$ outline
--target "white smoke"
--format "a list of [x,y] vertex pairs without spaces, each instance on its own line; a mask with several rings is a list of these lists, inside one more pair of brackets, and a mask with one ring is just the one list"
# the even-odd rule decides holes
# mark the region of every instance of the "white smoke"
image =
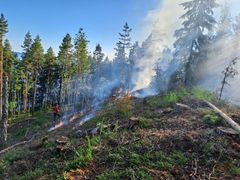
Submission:
[[[174,31],[180,28],[182,22],[180,18],[184,13],[184,9],[180,5],[181,3],[189,1],[187,0],[165,0],[163,1],[159,0],[159,4],[156,9],[153,10],[148,13],[145,19],[146,25],[144,31],[153,34],[144,42],[148,44],[147,48],[142,48],[145,50],[144,55],[138,62],[138,67],[143,70],[136,74],[136,85],[135,90],[146,88],[150,83],[152,78],[155,74],[154,67],[158,59],[162,57],[162,52],[165,47],[173,49],[173,44],[175,40],[174,35]],[[238,52],[240,52],[239,46],[237,42],[240,42],[240,38],[235,37],[232,39],[223,39],[216,44],[211,46],[209,52],[208,63],[204,65],[204,71],[202,71],[205,76],[205,81],[202,82],[202,86],[216,92],[221,84],[222,72],[228,63],[234,58],[240,55]],[[215,10],[215,17],[218,21],[221,14],[221,8],[226,4],[228,5],[233,19],[240,13],[240,0],[217,0],[217,3],[221,6]],[[238,76],[233,79],[228,80],[232,87],[227,87],[224,95],[232,101],[239,103],[240,99],[240,94],[237,92],[240,88],[240,76]],[[239,67],[235,67],[240,70],[240,64]]]
[[171,48],[174,41],[175,40],[173,35],[175,30],[182,24],[179,18],[183,13],[183,9],[179,6],[184,0],[167,0],[163,1],[159,1],[159,4],[155,10],[150,11],[147,15],[145,19],[145,26],[144,31],[151,34],[143,44],[142,49],[144,55],[136,62],[138,62],[137,67],[142,70],[133,75],[136,85],[134,90],[137,90],[147,88],[151,82],[152,78],[155,74],[155,70],[154,69],[157,61],[162,57],[162,53],[165,48]]

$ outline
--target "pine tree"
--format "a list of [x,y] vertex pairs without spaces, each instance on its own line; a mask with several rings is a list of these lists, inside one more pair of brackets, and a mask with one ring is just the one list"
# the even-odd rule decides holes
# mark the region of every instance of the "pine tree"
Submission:
[[201,63],[201,60],[204,59],[204,46],[208,45],[209,39],[208,33],[212,31],[214,26],[216,22],[213,16],[214,12],[212,10],[218,6],[215,0],[193,0],[181,4],[187,12],[180,17],[185,21],[182,23],[183,27],[175,31],[175,36],[177,39],[174,44],[175,50],[175,58],[180,62],[181,62],[184,68],[183,72],[185,73],[185,78],[184,82],[186,86],[191,86],[194,80],[193,74],[196,69],[198,64]]
[[77,68],[76,71],[78,74],[82,74],[88,72],[90,69],[91,63],[89,59],[87,46],[89,41],[87,39],[85,33],[84,33],[82,28],[81,27],[77,35],[76,36],[74,45],[75,49],[74,55],[76,63]]
[[57,63],[56,61],[56,57],[52,48],[53,47],[50,47],[45,55],[43,70],[43,76],[45,80],[44,83],[46,96],[45,101],[45,106],[49,105],[50,101],[51,88],[52,89],[54,89],[53,83],[54,84],[56,84],[56,82],[54,83],[54,81],[56,73],[56,67]]
[[94,52],[93,51],[93,56],[92,60],[93,58],[92,67],[93,71],[96,71],[97,68],[99,68],[101,62],[103,61],[104,55],[102,52],[102,48],[100,44],[97,44],[97,45]]
[[32,101],[32,113],[34,113],[35,109],[36,101],[37,89],[37,85],[39,73],[42,67],[43,62],[44,58],[44,51],[41,42],[40,36],[38,35],[37,35],[30,49],[30,56],[32,60],[31,63],[32,75],[33,87],[32,96],[33,94]]
[[121,43],[119,41],[116,45],[117,47],[113,49],[116,51],[115,54],[115,60],[120,60],[118,59],[123,60],[125,60],[125,50]]
[[93,59],[96,64],[101,63],[99,62],[103,61],[104,55],[102,52],[102,48],[100,44],[97,44],[97,45],[94,52],[93,53]]
[[[12,50],[9,40],[6,39],[4,43],[4,47],[3,51],[4,57],[3,66],[3,70],[5,74],[5,80],[8,80],[9,83],[9,87],[4,87],[7,89],[9,89],[9,101],[10,99],[9,108],[10,109],[9,111],[13,113],[14,110],[16,106],[16,97],[15,99],[16,91],[16,84],[19,83],[18,80],[18,69],[16,68],[18,64],[18,62]],[[6,96],[3,96],[5,102],[7,101]],[[5,85],[8,85],[8,83],[5,82]],[[7,110],[4,111],[7,112]],[[5,108],[7,107],[6,105]]]
[[132,67],[134,67],[138,58],[140,49],[139,43],[137,42],[135,42],[130,50],[129,55],[129,62]]
[[30,89],[30,69],[31,63],[30,50],[33,42],[32,37],[30,32],[27,32],[24,39],[23,46],[22,44],[23,52],[22,61],[20,69],[21,69],[21,77],[23,85],[23,108],[24,112],[27,112],[28,97],[28,93]]
[[60,48],[60,50],[58,56],[58,62],[60,70],[59,75],[60,73],[60,81],[59,94],[59,98],[58,100],[60,104],[62,103],[63,93],[63,88],[66,84],[66,82],[70,77],[73,73],[73,54],[72,50],[73,46],[72,43],[72,39],[70,35],[68,34],[64,37],[62,42],[59,48]]
[[128,50],[131,48],[131,40],[130,33],[132,30],[129,26],[127,22],[126,22],[123,28],[123,32],[118,34],[120,35],[119,41],[116,45],[118,46],[115,48],[116,52],[116,54],[115,54],[117,59],[122,59],[126,61],[128,61],[127,58],[129,54]]
[[120,35],[120,36],[119,40],[120,40],[119,42],[122,47],[123,47],[125,60],[128,58],[126,57],[130,54],[127,52],[131,47],[131,40],[130,33],[132,30],[128,25],[128,23],[126,22],[123,28],[123,32],[118,34]]
[[7,123],[6,119],[3,119],[2,112],[2,104],[3,100],[2,99],[3,95],[2,93],[3,77],[2,78],[3,72],[3,39],[5,35],[8,31],[8,23],[3,14],[1,14],[0,21],[0,148],[6,144],[7,138]]

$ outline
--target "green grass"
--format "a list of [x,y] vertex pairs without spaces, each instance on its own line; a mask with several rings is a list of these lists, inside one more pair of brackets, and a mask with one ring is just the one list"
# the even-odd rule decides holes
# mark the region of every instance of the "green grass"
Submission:
[[240,176],[240,167],[237,167],[235,166],[231,168],[230,171],[231,175],[236,176]]
[[[140,154],[136,152],[129,152],[129,150],[128,149],[124,147],[120,147],[120,148],[109,153],[107,157],[107,163],[111,163],[116,165],[117,168],[118,166],[118,170],[112,170],[114,171],[109,170],[105,172],[95,178],[100,180],[105,179],[130,179],[152,179],[152,177],[146,172],[138,168],[141,167],[147,167],[151,169],[164,170],[166,170],[173,167],[174,166],[178,165],[180,166],[185,165],[188,161],[188,159],[183,153],[179,152],[174,152],[170,154],[167,154],[161,151],[152,151],[154,152],[147,151],[147,153],[141,154]],[[120,167],[125,167],[123,168]],[[119,169],[124,169],[122,170]]]
[[36,168],[36,169],[26,172],[23,176],[17,177],[16,176],[16,180],[29,180],[33,179],[31,180],[37,179],[42,176],[44,175],[44,171],[42,169]]
[[16,161],[21,160],[27,157],[30,153],[28,150],[14,150],[16,151],[11,151],[7,153],[3,156],[2,160],[0,160],[0,178],[4,178],[3,176],[6,170]]
[[179,97],[178,97],[177,93],[173,92],[169,92],[169,93],[163,96],[157,97],[153,97],[149,98],[148,103],[151,106],[155,106],[153,107],[157,106],[164,107],[168,107],[179,101]]
[[161,151],[149,151],[151,150],[145,151],[147,152],[143,154],[137,153],[137,151],[130,152],[126,147],[121,147],[117,149],[115,149],[111,152],[110,152],[106,158],[108,163],[116,163],[116,165],[121,166],[131,167],[132,168],[146,166],[144,167],[154,168],[160,170],[165,170],[170,168],[174,166],[175,165],[180,165],[178,166],[184,165],[188,162],[188,158],[181,152],[174,152],[170,154],[167,154]]
[[205,112],[205,114],[203,116],[203,121],[208,124],[214,126],[216,126],[223,125],[223,121],[221,117],[215,113],[210,111],[209,112]]
[[216,101],[217,97],[216,96],[213,92],[204,90],[199,88],[195,88],[191,90],[191,95],[195,98],[199,100],[206,100],[211,102]]
[[140,116],[139,119],[139,126],[142,128],[150,128],[152,120],[150,119],[148,119],[144,117]]
[[95,137],[91,138],[87,137],[87,140],[85,145],[80,147],[74,151],[75,153],[73,160],[66,162],[67,165],[65,169],[67,171],[74,170],[80,167],[86,167],[90,161],[91,162],[93,159],[93,147],[97,145],[100,141],[100,139],[99,137]]
[[106,124],[114,119],[116,119],[116,117],[121,120],[124,120],[130,118],[133,114],[131,103],[131,101],[129,100],[120,100],[118,101],[110,107],[106,107],[104,111],[99,115],[90,120],[83,124],[83,128],[88,129],[95,128],[98,124],[102,124],[102,125]]

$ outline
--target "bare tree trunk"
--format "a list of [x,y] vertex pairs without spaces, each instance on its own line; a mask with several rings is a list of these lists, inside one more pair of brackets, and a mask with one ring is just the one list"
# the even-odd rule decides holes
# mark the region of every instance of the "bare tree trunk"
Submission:
[[220,89],[219,102],[221,100],[224,88],[226,83],[227,73],[224,74],[224,80],[223,78],[221,89]]
[[6,145],[7,139],[7,129],[8,113],[8,109],[9,105],[8,100],[9,95],[8,88],[8,76],[5,72],[3,75],[3,106],[2,119],[4,126],[3,130],[3,134],[5,142]]

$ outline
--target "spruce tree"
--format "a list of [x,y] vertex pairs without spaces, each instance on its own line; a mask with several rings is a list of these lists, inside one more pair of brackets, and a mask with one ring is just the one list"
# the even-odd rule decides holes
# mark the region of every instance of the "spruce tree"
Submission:
[[44,58],[44,51],[41,42],[40,36],[38,35],[37,35],[30,49],[30,56],[32,60],[31,63],[31,71],[33,84],[32,95],[33,95],[32,100],[32,113],[34,113],[35,109],[36,102],[37,88],[37,84],[40,70],[41,70]]
[[[9,40],[6,39],[4,43],[3,53],[4,57],[3,66],[3,71],[5,74],[5,80],[9,82],[10,83],[6,83],[5,81],[5,87],[8,91],[9,88],[9,97],[10,103],[9,101],[9,112],[13,113],[16,106],[16,89],[17,91],[16,86],[19,82],[18,75],[19,70],[17,69],[17,65],[19,64],[12,50]],[[4,101],[6,102],[6,96],[3,96]],[[6,87],[7,84],[10,87]],[[6,109],[5,110],[6,113],[8,110]],[[6,105],[5,108],[6,108],[8,108]]]
[[31,67],[31,63],[30,50],[33,42],[32,37],[30,32],[27,32],[24,39],[23,46],[22,44],[23,52],[22,61],[20,69],[21,69],[21,76],[23,87],[22,86],[23,94],[23,108],[24,112],[27,112],[28,97],[28,93],[30,89],[30,82]]
[[56,67],[57,63],[56,61],[56,57],[52,48],[53,47],[50,47],[45,55],[43,69],[43,77],[44,79],[43,84],[45,87],[45,106],[49,105],[50,103],[51,88],[52,89],[54,89],[53,83],[54,84],[56,85]]
[[6,144],[7,138],[7,124],[6,119],[3,119],[2,116],[2,99],[3,95],[2,93],[3,77],[2,78],[3,72],[3,39],[6,34],[8,31],[8,23],[3,14],[1,14],[0,21],[0,148],[2,147]]
[[132,30],[129,26],[127,22],[126,22],[123,28],[123,32],[118,34],[120,35],[119,40],[119,41],[116,45],[118,46],[114,49],[116,50],[116,54],[115,54],[117,59],[122,59],[126,61],[128,61],[127,56],[128,58],[129,53],[130,52],[128,52],[131,47],[131,39],[130,34]]
[[206,58],[204,52],[204,46],[208,45],[209,39],[208,33],[212,31],[214,26],[216,22],[213,16],[214,12],[212,10],[218,6],[215,0],[193,0],[191,1],[185,2],[181,4],[186,12],[186,13],[181,16],[181,19],[183,19],[182,28],[175,31],[175,36],[177,39],[174,44],[175,50],[175,57],[183,66],[183,71],[185,74],[184,84],[187,86],[191,86],[194,82],[194,78],[193,75],[198,65],[202,60]]
[[100,64],[103,60],[104,56],[104,53],[102,53],[102,48],[100,44],[97,44],[97,45],[94,52],[93,51],[93,56],[92,60],[93,58],[92,67],[93,71],[96,71],[97,68],[99,68]]
[[59,48],[60,48],[60,50],[58,54],[58,58],[60,82],[59,92],[59,96],[58,100],[60,104],[62,103],[63,93],[63,87],[66,85],[67,81],[73,73],[74,72],[73,63],[73,52],[72,47],[73,49],[72,40],[70,34],[66,34],[66,36],[64,37],[62,42]]
[[75,49],[74,54],[76,65],[76,71],[78,74],[82,74],[89,71],[90,69],[91,63],[89,59],[87,46],[89,41],[87,39],[85,33],[84,33],[82,28],[81,27],[77,35],[76,36],[74,46]]

